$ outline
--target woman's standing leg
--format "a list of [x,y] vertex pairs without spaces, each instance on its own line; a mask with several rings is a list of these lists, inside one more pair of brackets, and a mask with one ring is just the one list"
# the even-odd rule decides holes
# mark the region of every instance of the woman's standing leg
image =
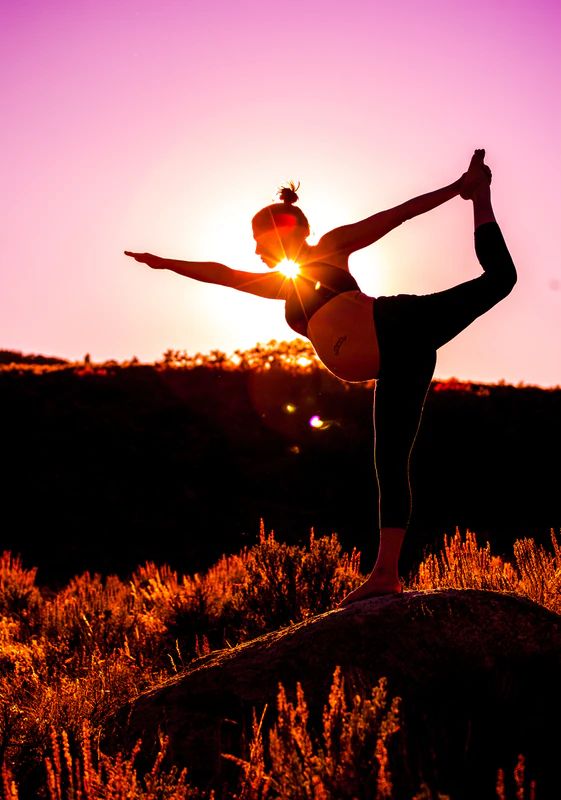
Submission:
[[376,383],[374,399],[374,456],[379,502],[378,514],[380,537],[377,559],[373,569],[364,583],[347,595],[341,603],[341,607],[369,596],[402,591],[398,571],[398,565],[401,548],[411,514],[412,501],[409,474],[409,463],[418,430],[427,393],[430,387],[436,361],[436,351],[429,349],[418,351],[410,348],[406,351],[400,348],[393,351],[394,359],[387,359]]

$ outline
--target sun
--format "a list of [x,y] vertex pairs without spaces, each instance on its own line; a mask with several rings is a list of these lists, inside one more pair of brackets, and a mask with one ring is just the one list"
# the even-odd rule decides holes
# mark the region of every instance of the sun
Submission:
[[280,272],[286,277],[292,279],[299,275],[300,271],[300,267],[297,263],[292,260],[288,259],[284,259],[278,263],[276,269]]

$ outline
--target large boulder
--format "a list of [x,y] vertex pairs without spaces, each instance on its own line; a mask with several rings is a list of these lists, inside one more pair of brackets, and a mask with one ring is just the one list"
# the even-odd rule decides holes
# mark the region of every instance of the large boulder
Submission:
[[422,780],[455,798],[494,798],[497,769],[502,766],[510,775],[518,753],[526,757],[527,774],[537,779],[539,798],[556,786],[555,763],[560,743],[556,729],[561,713],[561,617],[528,600],[507,593],[473,590],[445,590],[428,592],[413,591],[360,601],[341,609],[335,609],[232,648],[214,652],[196,660],[182,674],[139,696],[119,713],[110,747],[130,746],[140,736],[147,759],[154,756],[159,733],[169,734],[169,759],[188,768],[193,783],[217,786],[232,778],[233,763],[220,757],[222,752],[240,755],[244,737],[250,732],[253,707],[259,717],[265,704],[269,704],[264,727],[274,722],[279,681],[292,699],[297,681],[301,682],[309,708],[311,725],[319,725],[337,664],[341,666],[348,691],[365,695],[381,676],[387,676],[389,696],[401,696],[400,762],[393,774],[396,797],[410,798]]

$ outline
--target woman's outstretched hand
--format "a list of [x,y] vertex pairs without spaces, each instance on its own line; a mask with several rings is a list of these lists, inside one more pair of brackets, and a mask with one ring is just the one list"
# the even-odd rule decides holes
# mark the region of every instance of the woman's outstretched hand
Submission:
[[476,149],[472,157],[467,171],[462,176],[460,190],[460,195],[464,200],[472,199],[474,192],[483,187],[488,187],[492,179],[492,173],[489,167],[484,163],[485,149]]
[[161,269],[165,268],[165,259],[158,256],[147,253],[137,253],[129,251],[124,251],[125,255],[129,256],[133,258],[140,263],[144,263],[154,269]]

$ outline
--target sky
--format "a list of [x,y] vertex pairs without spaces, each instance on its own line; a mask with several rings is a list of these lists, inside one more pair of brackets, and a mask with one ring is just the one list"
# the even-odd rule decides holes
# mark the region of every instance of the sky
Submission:
[[[561,6],[552,0],[397,1],[393,3],[321,0],[238,0],[65,0],[19,0],[3,9],[0,58],[2,191],[1,196],[0,348],[80,360],[88,352],[93,362],[110,359],[154,361],[170,348],[193,354],[219,348],[227,353],[262,342],[295,338],[284,319],[284,304],[146,267],[123,255],[125,249],[186,260],[217,261],[238,269],[263,271],[251,233],[251,216],[275,199],[275,189],[288,180],[300,181],[299,204],[311,222],[311,244],[327,231],[452,183],[466,170],[473,150],[484,146],[493,175],[492,196],[495,213],[520,275],[512,294],[439,351],[436,377],[555,386],[561,384],[561,270],[558,245],[561,169]],[[437,292],[481,273],[474,251],[472,204],[457,197],[432,211],[407,222],[373,245],[352,255],[349,265],[363,292],[371,295]]]

